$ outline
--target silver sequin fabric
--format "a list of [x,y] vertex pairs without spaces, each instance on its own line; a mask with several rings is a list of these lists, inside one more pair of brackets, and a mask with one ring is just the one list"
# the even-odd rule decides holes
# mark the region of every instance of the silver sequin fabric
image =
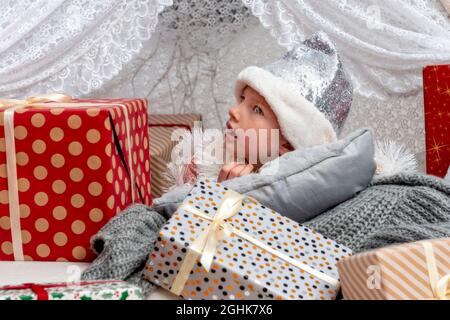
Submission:
[[288,52],[280,59],[262,68],[289,83],[320,110],[332,124],[337,134],[339,134],[342,128],[352,103],[353,87],[349,77],[344,70],[341,60],[334,45],[325,33],[319,32],[314,34],[299,45]]

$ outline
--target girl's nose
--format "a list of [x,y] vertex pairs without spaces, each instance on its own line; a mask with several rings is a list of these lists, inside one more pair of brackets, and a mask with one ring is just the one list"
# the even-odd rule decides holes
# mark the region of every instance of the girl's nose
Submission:
[[232,118],[235,122],[239,122],[239,109],[238,111],[239,107],[238,106],[234,106],[229,109],[229,114],[230,118]]

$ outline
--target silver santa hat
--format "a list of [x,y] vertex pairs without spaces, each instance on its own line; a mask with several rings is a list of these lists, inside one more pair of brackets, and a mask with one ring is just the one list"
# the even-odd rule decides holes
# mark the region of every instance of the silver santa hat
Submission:
[[352,101],[353,88],[351,82],[343,69],[341,61],[334,45],[325,33],[319,31],[285,54],[281,59],[263,67],[250,66],[240,72],[236,81],[235,92],[236,99],[239,101],[246,84],[250,86],[261,94],[272,108],[278,120],[282,133],[295,149],[335,141],[343,125],[349,111]]

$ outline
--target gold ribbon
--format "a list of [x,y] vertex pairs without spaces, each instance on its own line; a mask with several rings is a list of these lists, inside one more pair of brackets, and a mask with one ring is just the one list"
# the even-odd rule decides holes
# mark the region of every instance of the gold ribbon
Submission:
[[426,242],[422,242],[424,249],[426,260],[429,277],[431,288],[435,299],[444,300],[450,300],[450,274],[440,277],[437,266],[433,247],[432,243],[428,241],[424,241]]
[[124,110],[126,129],[128,148],[128,158],[130,171],[130,175],[132,202],[135,203],[134,173],[132,167],[132,159],[130,129],[130,124],[127,106],[119,103],[103,103],[73,102],[72,97],[68,95],[55,93],[50,94],[45,94],[29,97],[25,100],[15,99],[0,99],[0,107],[10,107],[4,111],[4,126],[6,151],[6,162],[8,182],[8,193],[11,231],[14,259],[19,262],[24,260],[20,220],[19,199],[17,179],[17,165],[14,134],[14,115],[15,111],[25,108],[53,108],[57,107],[64,108],[95,107],[109,105],[119,106]]
[[170,291],[176,295],[180,295],[199,256],[201,256],[200,262],[208,273],[209,272],[216,250],[219,241],[224,239],[234,234],[283,260],[293,266],[305,271],[335,287],[339,287],[339,280],[332,277],[326,274],[316,270],[301,262],[293,259],[284,253],[276,251],[271,247],[264,243],[233,227],[225,220],[238,213],[242,206],[243,196],[229,189],[225,194],[222,201],[213,217],[208,216],[198,209],[188,204],[184,204],[181,208],[203,219],[210,221],[211,223],[193,243],[189,248],[187,253],[176,277],[171,287]]

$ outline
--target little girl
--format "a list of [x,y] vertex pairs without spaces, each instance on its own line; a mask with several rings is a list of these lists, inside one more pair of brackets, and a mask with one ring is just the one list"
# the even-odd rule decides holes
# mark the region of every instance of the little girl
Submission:
[[[238,76],[235,88],[236,105],[230,108],[225,137],[215,135],[215,139],[195,138],[196,134],[203,136],[200,129],[194,129],[193,134],[187,133],[183,134],[180,143],[173,149],[172,160],[168,167],[168,177],[174,186],[185,184],[193,185],[198,175],[213,178],[219,182],[259,171],[264,164],[288,152],[296,149],[335,141],[348,113],[352,100],[352,86],[344,71],[335,47],[324,33],[317,33],[286,54],[280,59],[264,67],[250,66],[241,71]],[[210,154],[205,150],[215,150],[217,154]],[[275,154],[266,155],[267,150],[275,151]],[[224,147],[225,154],[216,151]]]

